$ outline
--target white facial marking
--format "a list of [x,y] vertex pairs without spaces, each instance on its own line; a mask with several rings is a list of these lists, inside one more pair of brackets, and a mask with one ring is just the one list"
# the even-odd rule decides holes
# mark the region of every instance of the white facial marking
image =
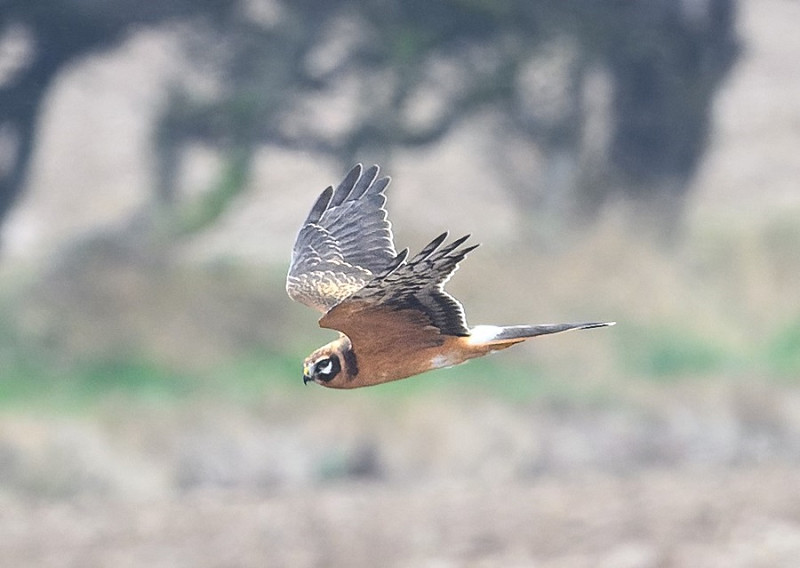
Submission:
[[501,333],[503,328],[499,326],[489,325],[477,325],[470,330],[470,334],[467,340],[469,344],[478,345],[493,341]]
[[325,375],[329,374],[332,370],[333,366],[331,359],[326,359],[324,364],[317,367],[317,373]]

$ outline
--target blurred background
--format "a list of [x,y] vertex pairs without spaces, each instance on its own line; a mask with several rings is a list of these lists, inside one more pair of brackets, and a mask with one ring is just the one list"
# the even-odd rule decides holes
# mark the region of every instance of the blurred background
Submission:
[[[800,3],[792,0],[569,1],[487,0],[166,0],[2,0],[0,15],[0,553],[9,566],[284,566],[789,567],[800,558],[800,36]],[[466,306],[470,323],[507,324],[616,319],[617,327],[538,339],[494,357],[371,389],[342,392],[301,385],[301,361],[335,335],[316,326],[316,313],[287,299],[283,283],[294,236],[316,196],[356,163],[377,164],[394,179],[387,194],[397,245],[414,251],[445,229],[483,242],[447,286]]]

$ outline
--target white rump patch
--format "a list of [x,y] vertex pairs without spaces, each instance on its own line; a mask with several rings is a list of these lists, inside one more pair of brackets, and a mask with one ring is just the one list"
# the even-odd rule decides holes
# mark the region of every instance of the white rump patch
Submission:
[[484,344],[492,341],[498,337],[503,332],[503,328],[501,326],[487,325],[477,325],[470,330],[470,334],[467,339],[467,342],[472,345]]

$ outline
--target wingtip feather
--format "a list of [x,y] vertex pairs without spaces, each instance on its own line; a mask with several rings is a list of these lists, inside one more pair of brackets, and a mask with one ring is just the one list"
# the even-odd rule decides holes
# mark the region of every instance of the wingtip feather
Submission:
[[362,165],[358,163],[350,169],[341,182],[335,189],[330,205],[334,207],[342,204],[349,196],[360,179],[362,174]]
[[446,231],[439,235],[430,242],[416,255],[412,261],[412,263],[420,261],[425,259],[429,257],[432,253],[438,249],[441,244],[445,241],[450,232]]
[[382,194],[391,181],[391,176],[385,176],[381,178],[376,180],[375,180],[373,184],[367,189],[366,193],[372,195]]
[[404,263],[408,256],[409,252],[409,248],[405,248],[397,253],[395,257],[384,270],[380,277],[385,277],[393,272]]
[[361,176],[356,180],[347,198],[350,200],[356,200],[361,198],[369,189],[375,180],[377,176],[379,169],[378,165],[373,165],[362,172]]
[[322,216],[327,209],[331,201],[334,191],[332,186],[328,186],[321,193],[314,204],[308,216],[305,224],[318,223]]

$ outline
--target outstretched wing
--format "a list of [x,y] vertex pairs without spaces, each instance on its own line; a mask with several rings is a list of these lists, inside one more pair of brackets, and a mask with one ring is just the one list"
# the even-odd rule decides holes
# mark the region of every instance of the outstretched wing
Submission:
[[391,179],[387,177],[377,179],[379,167],[374,165],[362,173],[362,168],[360,164],[353,167],[336,189],[329,185],[320,195],[299,232],[294,245],[286,285],[287,293],[294,300],[324,312],[361,288],[387,267],[397,255],[393,243],[390,225],[385,208],[385,189]]
[[349,336],[354,346],[377,335],[397,338],[407,344],[417,342],[428,344],[432,341],[441,341],[443,335],[464,336],[469,334],[463,307],[456,299],[444,291],[444,285],[457,268],[459,262],[478,245],[462,247],[469,235],[442,246],[448,234],[444,233],[428,244],[414,259],[407,262],[408,249],[404,250],[394,258],[391,264],[361,289],[340,302],[320,319],[320,326],[338,330]]

